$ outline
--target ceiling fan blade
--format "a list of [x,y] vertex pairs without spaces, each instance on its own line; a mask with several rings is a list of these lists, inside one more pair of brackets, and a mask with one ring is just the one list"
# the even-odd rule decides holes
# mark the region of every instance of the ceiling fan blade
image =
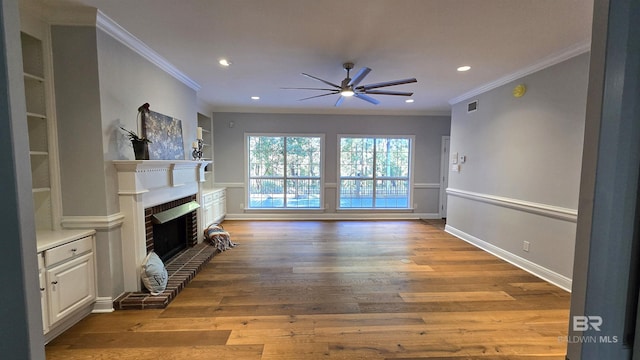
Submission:
[[414,92],[407,92],[391,91],[387,91],[381,90],[383,91],[377,90],[366,90],[362,93],[368,94],[387,95],[407,96],[412,96]]
[[332,91],[336,91],[336,89],[320,88],[316,88],[298,87],[282,87],[279,89],[292,90],[315,90]]
[[336,101],[335,106],[336,107],[340,106],[344,100],[345,97],[343,96],[339,96],[338,100]]
[[362,67],[358,72],[349,82],[347,85],[353,87],[358,85],[368,74],[371,70],[371,69],[367,67]]
[[321,97],[332,95],[338,94],[340,92],[336,91],[334,92],[328,93],[320,95],[313,96],[305,98],[299,99],[298,101],[308,100],[309,99]]
[[406,79],[398,80],[393,81],[371,84],[360,86],[359,86],[355,89],[361,91],[366,91],[366,90],[384,87],[413,83],[417,82],[418,81],[414,78],[410,78]]
[[330,86],[332,86],[335,88],[341,88],[340,86],[322,79],[305,73],[302,73],[302,75],[318,81],[320,81]]
[[380,103],[379,101],[373,98],[362,93],[357,93],[353,95],[358,98],[366,101],[372,103],[372,104],[377,105]]

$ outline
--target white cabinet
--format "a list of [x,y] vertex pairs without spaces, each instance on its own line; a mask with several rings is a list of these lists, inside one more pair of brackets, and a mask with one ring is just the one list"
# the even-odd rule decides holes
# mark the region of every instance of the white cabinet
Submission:
[[48,308],[48,303],[46,283],[46,272],[44,264],[44,258],[42,253],[38,253],[39,282],[40,293],[41,297],[41,306],[43,326],[43,332],[47,333],[49,329]]
[[202,206],[203,220],[203,228],[207,229],[206,228],[214,222],[213,203],[213,193],[208,193],[203,196]]
[[54,324],[61,320],[71,313],[85,305],[92,303],[96,298],[95,283],[94,259],[92,251],[90,252],[54,267],[46,271],[47,289],[47,293],[49,305],[49,323]]
[[220,223],[224,218],[226,214],[226,191],[223,187],[223,189],[216,189],[203,195],[202,202],[203,226],[205,229],[210,225],[216,223]]
[[213,212],[214,222],[218,223],[222,221],[226,215],[226,189],[222,189],[215,192],[213,198]]
[[[38,231],[38,258],[43,319],[43,329],[45,334],[55,329],[60,333],[77,321],[75,317],[89,313],[96,297],[95,242],[94,231],[82,231],[63,230],[59,231]],[[66,323],[69,319],[74,321],[71,323]]]

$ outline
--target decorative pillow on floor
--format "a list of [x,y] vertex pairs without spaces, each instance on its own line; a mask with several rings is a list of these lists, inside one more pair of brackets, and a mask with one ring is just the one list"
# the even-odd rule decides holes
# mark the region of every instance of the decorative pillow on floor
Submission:
[[141,275],[142,281],[146,288],[150,291],[151,295],[160,295],[166,288],[168,277],[168,273],[161,259],[156,253],[152,251],[147,256],[143,262]]
[[216,247],[218,251],[222,252],[234,247],[238,245],[230,241],[230,234],[223,229],[221,225],[214,224],[206,228],[204,232],[204,237],[208,240],[210,244]]

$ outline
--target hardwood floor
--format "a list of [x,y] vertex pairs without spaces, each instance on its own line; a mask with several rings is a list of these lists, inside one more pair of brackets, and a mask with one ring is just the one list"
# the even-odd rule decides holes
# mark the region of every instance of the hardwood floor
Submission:
[[226,221],[223,225],[239,246],[215,257],[165,310],[119,310],[109,314],[93,314],[46,346],[47,359],[155,359],[261,359],[265,360],[338,359],[514,359],[564,359],[566,344],[558,339],[567,333],[570,294],[442,231],[438,223],[415,221],[266,222]]

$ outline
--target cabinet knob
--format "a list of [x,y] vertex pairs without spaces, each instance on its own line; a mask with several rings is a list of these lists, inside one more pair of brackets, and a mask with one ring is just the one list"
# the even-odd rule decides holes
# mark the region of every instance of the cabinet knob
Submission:
[[40,290],[41,291],[45,291],[45,288],[41,287]]
[[70,249],[70,251],[74,253],[78,250],[76,248],[74,248]]
[[51,284],[55,285],[59,283],[58,282],[56,279],[56,281],[52,281]]

